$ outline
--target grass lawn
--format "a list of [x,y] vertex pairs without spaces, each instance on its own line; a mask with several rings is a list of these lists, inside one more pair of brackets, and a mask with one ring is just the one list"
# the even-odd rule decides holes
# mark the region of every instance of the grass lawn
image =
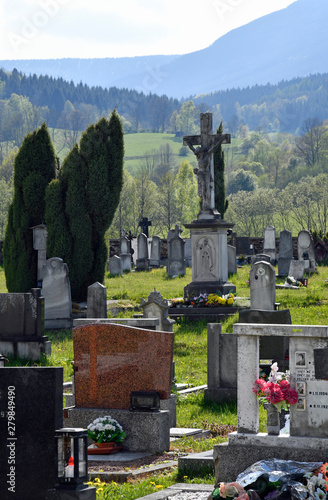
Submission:
[[[187,438],[171,444],[173,450],[187,452],[195,452],[212,449],[214,444],[226,439],[222,434],[223,427],[236,425],[237,420],[236,404],[223,404],[205,403],[202,393],[195,393],[185,397],[178,395],[177,414],[177,426],[212,429],[214,438],[198,442]],[[195,386],[205,384],[207,380],[207,331],[206,322],[200,321],[188,324],[184,322],[174,324],[175,342],[174,351],[175,371],[177,382],[184,382]],[[191,269],[187,270],[187,276],[174,279],[168,278],[164,268],[147,272],[125,274],[121,277],[112,278],[108,273],[105,278],[108,299],[121,299],[133,306],[139,305],[141,297],[147,298],[150,292],[155,289],[161,292],[164,298],[170,299],[183,296],[183,287],[191,281]],[[318,272],[308,278],[308,287],[295,290],[276,290],[276,302],[280,302],[280,309],[289,308],[293,324],[328,325],[328,285],[325,281],[328,276],[328,267],[318,267]],[[115,499],[123,498],[132,500],[167,487],[176,482],[205,482],[214,483],[214,477],[208,476],[203,478],[179,477],[177,472],[153,476],[145,480],[121,485],[114,483],[107,485],[96,482],[99,499]],[[59,332],[46,332],[52,343],[52,353],[50,357],[41,359],[39,365],[48,366],[64,366],[64,380],[70,380],[73,372],[71,362],[73,358],[72,331],[61,331]],[[229,279],[237,286],[237,295],[241,297],[249,297],[249,287],[247,282],[251,266],[243,266]],[[222,324],[223,331],[232,331],[232,323],[238,321],[238,314]],[[260,407],[260,431],[265,432],[265,411]],[[0,267],[0,292],[6,292],[4,272]],[[25,360],[11,360],[11,365],[21,366],[29,363]],[[277,279],[278,284],[285,280]]]

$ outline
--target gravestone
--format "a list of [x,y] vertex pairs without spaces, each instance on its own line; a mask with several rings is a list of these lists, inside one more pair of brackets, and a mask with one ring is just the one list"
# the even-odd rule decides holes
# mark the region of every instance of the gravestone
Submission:
[[131,391],[144,391],[157,392],[161,400],[169,400],[171,391],[173,354],[173,332],[153,331],[113,324],[93,324],[74,328],[73,333],[75,380],[75,407],[65,409],[65,426],[84,428],[97,417],[109,414],[119,422],[127,433],[127,437],[123,444],[125,451],[149,451],[153,453],[162,453],[170,448],[170,418],[168,410],[150,411],[129,411]]
[[283,230],[280,234],[279,245],[278,268],[278,276],[288,276],[290,263],[293,258],[293,254],[292,235],[291,231],[287,230]]
[[316,269],[316,265],[314,247],[312,236],[310,232],[302,229],[298,235],[297,247],[298,251],[298,260],[303,260],[305,263],[305,273],[313,273]]
[[269,255],[271,260],[271,263],[274,264],[276,263],[276,249],[275,232],[275,227],[270,225],[265,228],[265,230],[263,248],[263,253]]
[[271,263],[271,259],[269,255],[265,254],[261,253],[263,254],[257,254],[251,257],[251,268],[253,267],[255,263],[262,261],[269,263]]
[[1,500],[45,500],[47,496],[47,491],[55,486],[57,469],[56,454],[55,431],[62,428],[63,416],[63,367],[26,367],[22,368],[12,367],[1,368],[0,387],[0,496]]
[[179,237],[181,232],[179,228],[179,225],[176,225],[174,229],[175,230],[171,229],[168,231],[167,240],[167,250],[168,260],[170,257],[170,247],[169,243],[173,237]]
[[[215,463],[215,472],[216,482],[230,480],[259,460],[264,460],[273,458],[287,460],[309,462],[323,462],[326,458],[326,452],[328,448],[328,400],[327,381],[315,378],[314,352],[318,349],[326,349],[328,345],[326,326],[286,325],[257,325],[235,324],[233,330],[238,339],[237,397],[238,431],[229,435],[228,444],[214,446],[213,456]],[[252,390],[254,382],[259,376],[259,337],[270,336],[274,338],[280,335],[289,337],[290,344],[289,363],[291,388],[298,390],[298,403],[290,407],[290,433],[283,436],[275,436],[264,433],[259,433],[259,400]]]
[[143,233],[142,233],[138,235],[137,242],[138,255],[137,259],[136,264],[137,271],[145,270],[149,268],[149,260],[148,241],[147,236]]
[[304,281],[305,263],[305,261],[301,260],[291,260],[290,263],[289,269],[288,276],[292,277],[299,281]]
[[143,313],[144,318],[157,318],[160,320],[157,330],[164,331],[173,332],[173,324],[175,324],[174,320],[168,318],[168,308],[169,308],[167,300],[163,299],[160,292],[155,291],[150,293],[147,300],[141,298],[141,306]]
[[0,294],[0,353],[24,358],[39,359],[42,353],[51,355],[51,342],[49,342],[47,337],[43,335],[44,300],[41,296],[41,292],[39,288],[35,288],[28,293],[4,293]]
[[107,306],[106,287],[100,283],[96,282],[88,287],[87,298],[87,318],[107,318]]
[[169,251],[168,252],[169,257],[167,267],[167,272],[170,277],[174,276],[178,276],[185,275],[186,271],[186,263],[184,255],[184,249],[185,243],[183,239],[179,234],[179,236],[175,236],[171,238],[168,244]]
[[157,268],[160,267],[161,251],[161,238],[158,236],[154,236],[152,237],[151,246],[151,253],[150,257],[149,266],[153,268]]
[[40,223],[40,225],[32,227],[33,233],[33,250],[37,250],[38,254],[37,261],[37,280],[38,286],[41,286],[42,276],[42,269],[46,262],[46,252],[47,232],[46,225]]
[[101,408],[130,409],[130,391],[155,391],[159,392],[161,399],[168,399],[170,395],[173,351],[173,334],[169,332],[150,331],[126,326],[111,324],[96,324],[74,328],[73,333],[75,378],[75,385],[76,407],[87,408]]
[[121,276],[123,275],[122,262],[120,257],[116,255],[112,256],[114,257],[109,258],[108,265],[110,273],[111,274],[114,276]]
[[227,246],[228,252],[228,274],[233,274],[237,273],[237,269],[236,252],[236,248],[233,246],[229,245]]
[[208,323],[207,328],[207,388],[204,393],[205,399],[218,403],[224,401],[231,401],[236,399],[237,395],[237,337],[233,334],[221,334],[221,323]]
[[185,255],[186,265],[187,267],[191,267],[192,265],[192,255],[191,240],[190,238],[186,238],[184,239],[185,243]]
[[130,243],[127,237],[124,237],[120,239],[120,254],[119,256],[121,260],[122,270],[122,271],[126,271],[128,272],[132,270],[131,256]]
[[262,310],[274,310],[275,306],[276,289],[275,288],[275,271],[272,265],[266,262],[261,261],[254,264],[253,268],[250,271],[250,275],[249,279],[250,283],[250,301],[251,309]]
[[62,259],[54,257],[47,260],[43,268],[42,295],[44,298],[44,324],[46,329],[52,329],[71,328],[72,324],[72,309],[70,284],[68,276],[68,266],[64,263]]

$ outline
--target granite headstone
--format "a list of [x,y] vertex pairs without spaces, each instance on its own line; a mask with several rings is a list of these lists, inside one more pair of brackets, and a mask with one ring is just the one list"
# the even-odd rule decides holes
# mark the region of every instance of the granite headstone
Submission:
[[170,397],[172,371],[173,347],[173,333],[147,330],[113,324],[93,324],[93,325],[77,327],[73,331],[75,378],[75,406],[81,408],[130,409],[130,391],[158,391],[162,400]]
[[107,318],[107,306],[106,287],[100,283],[96,282],[88,287],[87,298],[87,318]]
[[275,298],[276,294],[275,283],[275,271],[272,265],[266,262],[261,261],[256,263],[250,271],[250,299],[251,309],[262,310],[274,310],[275,306]]
[[42,295],[44,298],[45,311],[44,316],[44,324],[46,329],[50,329],[71,328],[72,324],[72,309],[70,283],[68,276],[68,266],[64,263],[62,259],[54,257],[47,260],[42,272],[43,279],[42,284]]
[[62,428],[63,416],[63,367],[7,367],[0,369],[0,469],[0,499],[5,500],[45,500],[48,490],[55,486],[57,469],[56,458],[55,430]]

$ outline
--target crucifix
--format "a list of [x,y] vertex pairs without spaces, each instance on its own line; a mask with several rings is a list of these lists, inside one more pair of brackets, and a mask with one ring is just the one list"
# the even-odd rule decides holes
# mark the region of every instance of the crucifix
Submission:
[[[231,142],[231,138],[230,134],[213,134],[212,125],[212,113],[200,113],[201,135],[189,136],[183,136],[183,145],[188,146],[195,155],[198,162],[198,168],[194,168],[194,172],[197,176],[198,180],[198,194],[202,200],[202,211],[212,210],[215,208],[214,183],[214,170],[212,158],[213,152],[222,144],[228,144]],[[194,148],[194,145],[201,145],[196,148]]]

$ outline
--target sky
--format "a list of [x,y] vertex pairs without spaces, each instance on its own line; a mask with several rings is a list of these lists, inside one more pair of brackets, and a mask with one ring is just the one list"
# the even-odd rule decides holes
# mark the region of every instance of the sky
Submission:
[[52,59],[72,57],[81,58],[126,57],[149,55],[176,54],[184,54],[205,48],[226,33],[253,20],[278,10],[285,8],[296,0],[1,0],[0,9],[0,59]]

